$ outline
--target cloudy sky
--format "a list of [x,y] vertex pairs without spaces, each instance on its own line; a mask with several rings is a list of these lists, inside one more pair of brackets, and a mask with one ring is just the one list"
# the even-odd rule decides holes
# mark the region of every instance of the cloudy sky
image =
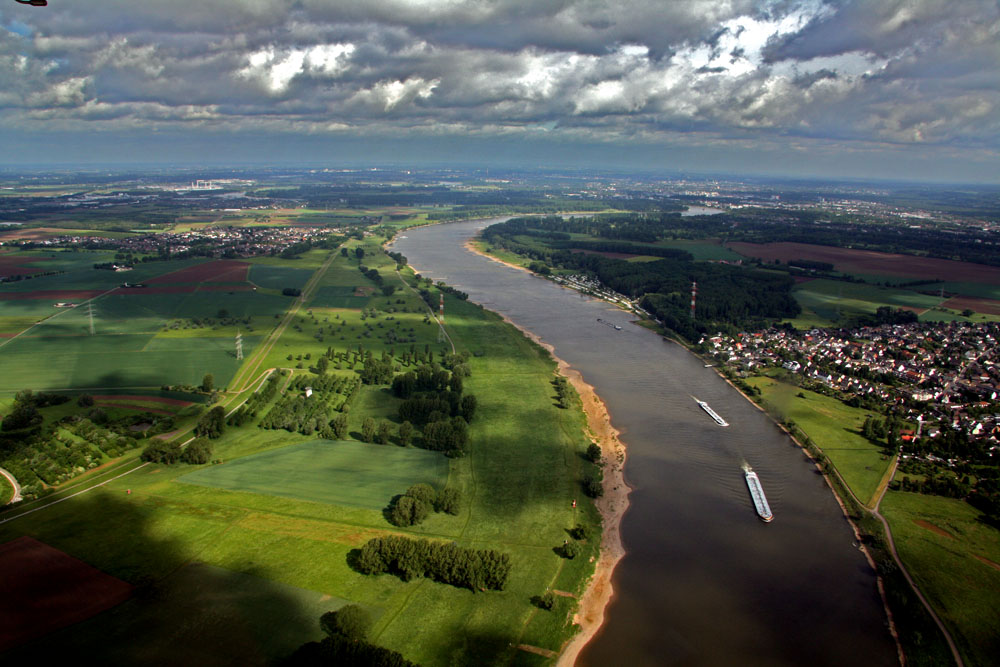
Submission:
[[51,0],[43,9],[0,0],[0,163],[108,162],[281,163],[437,162],[653,168],[672,170],[1000,182],[1000,11],[996,0],[529,0]]

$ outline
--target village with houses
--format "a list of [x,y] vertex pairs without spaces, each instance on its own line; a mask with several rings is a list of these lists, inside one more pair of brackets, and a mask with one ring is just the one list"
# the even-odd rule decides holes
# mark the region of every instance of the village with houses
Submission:
[[[741,377],[776,373],[785,380],[817,392],[835,396],[848,405],[871,411],[873,417],[866,421],[864,435],[900,454],[901,470],[916,469],[915,464],[954,471],[956,477],[963,473],[994,477],[988,470],[996,471],[1000,438],[1000,369],[997,350],[1000,327],[996,322],[927,322],[840,329],[815,329],[804,331],[778,327],[761,332],[708,336],[701,342],[708,355]],[[882,417],[895,428],[882,428]],[[958,486],[944,495],[960,494]]]

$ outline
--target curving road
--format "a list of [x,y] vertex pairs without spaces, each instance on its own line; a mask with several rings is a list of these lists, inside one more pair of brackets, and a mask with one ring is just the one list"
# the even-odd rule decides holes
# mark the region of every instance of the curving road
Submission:
[[0,475],[6,478],[13,488],[14,492],[12,497],[8,504],[18,502],[24,499],[21,494],[21,488],[15,477],[8,471],[6,469],[0,468]]

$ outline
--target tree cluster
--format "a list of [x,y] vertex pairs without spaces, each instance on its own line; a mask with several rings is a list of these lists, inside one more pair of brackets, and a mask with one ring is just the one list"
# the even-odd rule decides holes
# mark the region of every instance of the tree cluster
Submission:
[[203,415],[199,420],[195,428],[195,434],[199,436],[215,439],[220,438],[225,430],[226,420],[225,409],[221,406],[215,406]]
[[[360,378],[338,375],[303,376],[295,378],[284,396],[280,398],[259,423],[260,428],[269,429],[282,429],[307,435],[318,434],[321,438],[334,439],[343,439],[347,434],[346,418],[335,413],[343,410],[360,387]],[[308,386],[312,389],[312,396],[306,397],[303,393]]]
[[492,550],[479,550],[463,548],[451,543],[447,544],[433,542],[423,539],[412,539],[399,536],[386,536],[371,539],[362,547],[356,561],[356,568],[362,573],[371,575],[387,573],[398,575],[403,581],[424,577],[440,582],[473,590],[504,590],[511,569],[511,561],[509,555]]
[[391,523],[397,526],[405,527],[419,524],[432,512],[443,512],[454,515],[458,514],[460,507],[460,493],[457,489],[446,487],[438,491],[428,484],[417,484],[410,487],[405,494],[394,499],[388,510],[388,518]]

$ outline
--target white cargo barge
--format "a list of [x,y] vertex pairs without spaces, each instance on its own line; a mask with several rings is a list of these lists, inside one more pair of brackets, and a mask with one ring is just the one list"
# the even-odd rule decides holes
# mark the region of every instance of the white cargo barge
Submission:
[[773,515],[770,508],[764,493],[759,479],[756,473],[748,468],[745,473],[746,482],[748,487],[758,515],[763,521],[768,522],[772,521]]
[[710,407],[706,402],[696,399],[695,399],[698,405],[708,414],[710,415],[717,424],[724,427],[729,426],[729,424]]

